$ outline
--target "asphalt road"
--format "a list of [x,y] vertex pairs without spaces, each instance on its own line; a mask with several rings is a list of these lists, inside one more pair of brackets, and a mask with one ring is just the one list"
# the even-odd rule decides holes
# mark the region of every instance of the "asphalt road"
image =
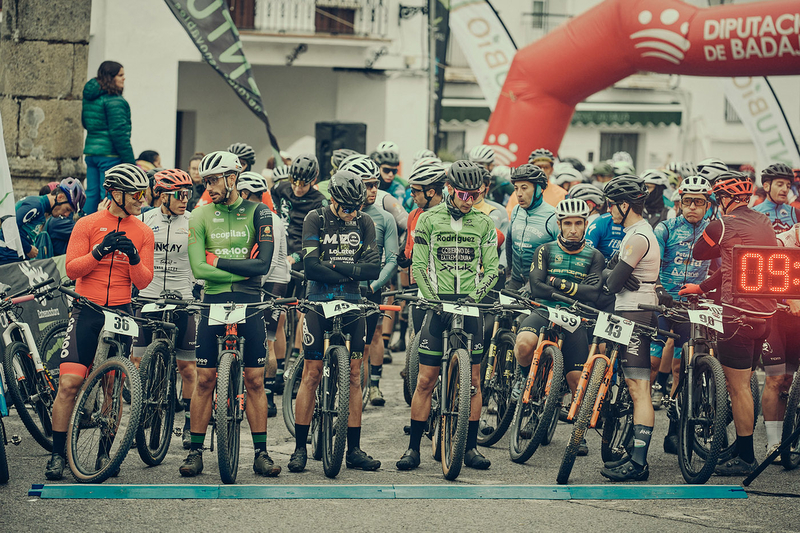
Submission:
[[[359,529],[382,531],[409,530],[491,531],[516,528],[562,531],[574,528],[627,531],[688,531],[711,530],[755,531],[800,531],[797,497],[750,493],[747,500],[594,500],[576,501],[526,500],[231,500],[62,500],[28,497],[28,491],[33,483],[46,483],[43,472],[48,455],[31,438],[13,411],[5,421],[8,433],[23,437],[22,445],[7,447],[11,476],[9,484],[0,488],[0,531],[141,531],[145,528],[167,531],[199,529],[292,530],[318,529],[335,531]],[[561,422],[551,445],[540,448],[525,466],[509,461],[506,438],[483,452],[493,462],[488,472],[464,469],[455,483],[443,480],[441,466],[430,457],[429,441],[423,440],[423,465],[413,472],[399,472],[393,465],[407,447],[408,439],[402,429],[409,419],[409,409],[402,397],[400,374],[402,354],[395,354],[395,363],[385,367],[382,387],[387,399],[386,407],[367,407],[363,417],[362,449],[384,463],[378,472],[344,470],[333,480],[324,477],[321,463],[310,460],[306,472],[292,475],[285,466],[295,445],[280,416],[280,396],[278,418],[269,419],[268,446],[272,458],[285,469],[278,478],[257,478],[251,470],[252,445],[244,426],[238,484],[307,485],[328,486],[362,484],[553,485],[571,427]],[[162,466],[146,467],[133,450],[126,459],[119,477],[108,481],[121,484],[220,484],[215,453],[205,451],[205,470],[199,477],[187,480],[180,477],[177,470],[185,454],[176,436]],[[664,455],[661,447],[666,428],[666,413],[659,411],[650,457],[650,485],[684,485],[675,456]],[[800,470],[786,473],[781,466],[770,466],[748,490],[775,493],[800,493]],[[599,435],[593,432],[587,436],[591,455],[577,460],[569,483],[609,485],[600,474]],[[762,422],[755,433],[757,455],[762,456],[766,445]],[[712,477],[708,484],[740,485],[742,479]],[[68,474],[62,483],[75,483]]]

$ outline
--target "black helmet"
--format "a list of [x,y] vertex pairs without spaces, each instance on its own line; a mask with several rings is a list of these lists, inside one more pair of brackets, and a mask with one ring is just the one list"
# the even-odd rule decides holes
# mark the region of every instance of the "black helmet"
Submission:
[[543,189],[547,187],[548,183],[548,179],[545,173],[539,166],[530,163],[521,165],[513,170],[511,177],[512,183],[522,181],[528,181],[535,185],[539,185]]
[[293,160],[289,173],[291,181],[310,183],[317,179],[319,175],[319,165],[316,157],[312,154],[301,154]]
[[476,164],[466,160],[460,160],[453,163],[447,172],[447,181],[455,188],[459,190],[468,191],[478,190],[483,186],[483,168]]
[[775,179],[787,179],[791,184],[794,180],[794,174],[792,168],[783,163],[775,163],[765,168],[762,172],[761,177],[762,184],[770,182]]
[[377,151],[372,153],[370,157],[379,165],[398,165],[400,161],[399,156],[396,152],[392,151],[385,150],[383,151]]
[[331,198],[345,208],[360,208],[366,200],[366,189],[361,178],[354,173],[347,170],[338,170],[332,177],[329,184],[328,189]]
[[639,205],[644,203],[648,195],[648,191],[644,179],[631,175],[623,175],[614,178],[605,185],[604,192],[605,195],[611,202],[618,203],[626,202],[632,205]]
[[240,160],[247,163],[251,168],[255,163],[256,154],[254,150],[251,146],[244,143],[234,143],[228,147],[227,151],[236,155],[239,156]]

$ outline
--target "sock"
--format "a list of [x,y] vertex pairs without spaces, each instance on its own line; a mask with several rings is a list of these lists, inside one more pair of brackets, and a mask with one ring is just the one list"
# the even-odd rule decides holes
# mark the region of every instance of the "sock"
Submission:
[[427,421],[418,421],[411,419],[411,430],[410,437],[409,448],[419,452],[420,448],[421,438]]
[[187,399],[182,399],[182,403],[184,408],[185,420],[184,425],[184,429],[190,429],[190,414],[191,398]]
[[767,436],[767,448],[768,450],[772,448],[772,446],[780,444],[781,440],[782,424],[784,423],[781,421],[765,421],[765,424]]
[[66,459],[66,451],[65,449],[67,436],[67,432],[53,431],[53,453],[57,454]]
[[753,463],[755,459],[753,444],[753,435],[745,436],[737,435],[736,449],[739,458],[748,463]]
[[359,447],[360,443],[361,427],[347,427],[347,440],[348,454]]
[[303,425],[295,423],[296,447],[295,449],[297,450],[306,448],[308,435],[310,427],[310,425]]
[[293,358],[297,358],[299,356],[300,352],[301,351],[297,348],[293,348],[291,353],[291,357]]
[[265,380],[265,388],[268,392],[267,393],[268,395],[273,392],[274,392],[276,384],[276,380],[275,377],[266,377]]
[[667,380],[670,374],[670,373],[661,372],[659,371],[656,378],[656,383],[660,385],[665,395],[666,393],[666,388]]
[[388,349],[389,344],[391,336],[391,333],[382,333],[382,340],[384,345],[384,349]]
[[267,436],[266,431],[262,432],[253,432],[252,435],[253,442],[255,453],[255,455],[259,455],[260,452],[266,452],[266,442]]
[[285,363],[285,359],[283,358],[281,358],[276,360],[277,362],[277,369],[279,370],[283,370],[285,369],[284,365]]
[[371,365],[370,376],[370,386],[379,386],[379,383],[382,376],[382,364],[380,365]]
[[190,451],[202,451],[204,443],[205,436],[205,432],[201,433],[190,432],[191,438]]
[[631,457],[632,461],[640,466],[643,466],[647,464],[647,455],[652,435],[653,427],[646,426],[639,424],[634,424],[634,448]]
[[477,437],[479,426],[479,421],[469,421],[468,425],[468,429],[466,445],[466,450],[470,450],[477,447]]

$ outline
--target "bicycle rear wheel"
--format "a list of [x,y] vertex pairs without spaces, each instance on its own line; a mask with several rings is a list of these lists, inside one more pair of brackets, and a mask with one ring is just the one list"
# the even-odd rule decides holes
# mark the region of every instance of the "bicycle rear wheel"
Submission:
[[141,422],[136,435],[137,450],[142,460],[151,467],[161,463],[167,454],[171,440],[175,409],[174,393],[176,377],[176,368],[167,343],[161,339],[149,345],[140,362],[140,377],[143,383],[143,408]]
[[322,444],[322,459],[324,472],[327,477],[334,478],[340,471],[345,449],[349,411],[350,385],[350,354],[344,347],[336,346],[330,348],[329,362],[330,366],[329,377],[325,378],[325,368],[323,372],[323,407],[321,420]]
[[[514,416],[515,404],[511,399],[511,391],[513,386],[515,367],[513,352],[516,337],[510,333],[503,333],[496,343],[496,355],[494,371],[488,383],[482,387],[482,406],[477,441],[479,445],[488,447],[499,441],[507,431]],[[485,369],[480,372],[481,385],[484,385]],[[513,354],[509,360],[507,356],[509,351]]]
[[48,370],[52,379],[57,391],[59,373],[60,355],[67,332],[68,320],[58,320],[43,330],[37,340],[37,346],[42,362]]
[[567,484],[580,444],[583,440],[594,410],[594,406],[607,366],[606,360],[601,358],[595,358],[591,373],[585,393],[580,405],[577,417],[574,422],[572,434],[565,451],[557,477],[557,484]]
[[[142,387],[138,371],[130,360],[120,357],[111,357],[93,370],[85,381],[78,394],[68,429],[67,459],[74,477],[80,482],[101,483],[116,472],[127,455],[140,422],[142,407]],[[122,388],[126,382],[131,393],[130,405],[122,400]]]
[[9,480],[9,474],[6,451],[5,449],[6,445],[6,437],[4,425],[2,420],[2,416],[0,416],[0,484],[6,484]]
[[284,393],[282,396],[282,411],[283,419],[287,429],[292,436],[295,437],[295,422],[294,405],[299,387],[301,382],[304,364],[304,358],[299,358],[296,362],[287,369],[284,375]]
[[52,408],[56,394],[56,386],[45,372],[37,372],[33,360],[29,347],[21,342],[13,342],[7,347],[3,364],[10,397],[23,423],[36,442],[48,451],[52,451]]
[[453,480],[457,478],[463,465],[470,413],[471,362],[469,353],[464,349],[455,349],[450,356],[448,368],[446,397],[442,404],[441,442],[442,449],[441,460],[444,477],[449,480]]
[[217,451],[220,475],[223,483],[230,484],[235,483],[238,471],[240,444],[240,427],[244,414],[243,398],[238,398],[238,393],[243,376],[243,371],[239,360],[235,353],[227,352],[222,355],[219,364],[217,374],[217,394],[216,413]]
[[509,438],[509,454],[513,462],[524,463],[534,454],[547,435],[554,421],[558,421],[557,411],[560,406],[563,380],[563,357],[560,350],[556,346],[548,345],[543,350],[530,390],[529,398],[527,404],[523,400],[523,394],[517,404]]
[[786,409],[782,430],[782,437],[781,442],[785,444],[791,440],[789,447],[784,450],[781,455],[781,462],[784,468],[788,470],[796,469],[800,463],[800,435],[795,435],[793,440],[790,439],[800,425],[800,373],[796,373],[789,391],[789,395],[787,400]]
[[403,394],[406,402],[410,407],[413,396],[416,387],[412,388],[410,376],[410,354],[416,342],[416,349],[418,349],[418,343],[417,336],[412,330],[406,349],[405,366],[402,374],[403,382]]
[[633,403],[624,379],[619,379],[619,389],[614,403],[608,402],[604,403],[602,430],[601,457],[604,462],[610,462],[617,461],[632,451],[634,434],[633,427]]

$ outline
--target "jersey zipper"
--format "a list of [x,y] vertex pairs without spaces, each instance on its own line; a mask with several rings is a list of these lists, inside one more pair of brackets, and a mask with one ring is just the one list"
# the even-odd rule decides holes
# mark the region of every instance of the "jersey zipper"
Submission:
[[166,290],[166,283],[168,259],[169,247],[169,241],[171,225],[171,217],[167,214],[167,234],[165,250],[164,268],[163,275],[163,287],[162,292]]
[[[114,259],[115,250],[112,254],[111,263],[109,268],[107,288],[107,293],[105,305],[107,306],[109,305],[110,287],[112,275]],[[120,224],[122,219],[118,218],[116,231],[119,232]]]

